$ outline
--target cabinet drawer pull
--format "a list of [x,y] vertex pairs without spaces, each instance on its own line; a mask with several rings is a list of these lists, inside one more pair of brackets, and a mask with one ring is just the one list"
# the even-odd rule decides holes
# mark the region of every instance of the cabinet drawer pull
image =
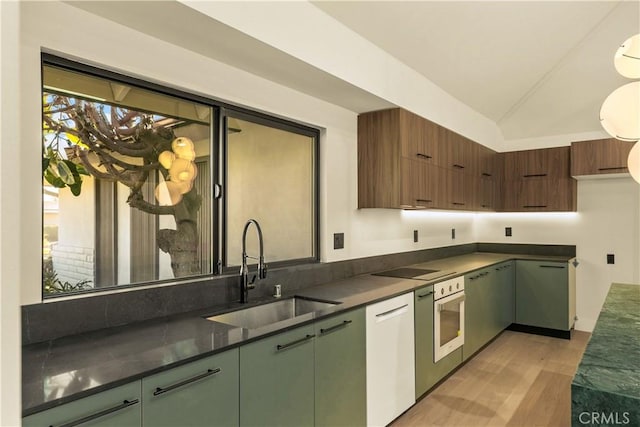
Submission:
[[456,202],[452,202],[452,205],[460,206],[464,206],[465,204],[466,203]]
[[426,199],[416,199],[416,203],[417,202],[432,203],[432,200]]
[[547,173],[543,173],[539,174],[527,174],[523,175],[524,178],[537,177],[543,177],[547,176]]
[[435,293],[432,291],[430,291],[426,293],[421,295],[417,295],[418,299],[426,298],[427,297]]
[[563,269],[566,267],[564,266],[547,265],[539,265],[540,268],[548,268]]
[[548,206],[546,205],[523,205],[523,208],[545,208]]
[[[131,400],[124,400],[123,403],[118,405],[76,420],[71,422],[59,425],[58,427],[74,427],[99,418],[115,412],[119,411],[139,403],[139,399],[135,399]],[[50,427],[54,427],[52,424]]]
[[154,397],[168,392],[176,389],[199,380],[216,374],[221,372],[221,368],[216,368],[214,369],[209,369],[205,372],[196,376],[187,379],[164,388],[158,386],[153,393]]
[[618,170],[625,170],[628,168],[625,166],[622,166],[618,167],[614,167],[598,168],[599,171]]
[[492,174],[484,172],[483,171],[482,176],[487,177],[492,177]]
[[284,350],[291,347],[309,340],[315,337],[315,334],[309,334],[304,337],[286,344],[281,345],[277,345],[276,348],[277,351]]
[[457,164],[453,164],[453,167],[459,169],[464,169],[465,167],[463,165]]
[[348,324],[352,323],[352,320],[345,320],[341,323],[328,328],[321,328],[320,331],[321,334],[325,334],[347,326]]
[[430,159],[433,157],[425,154],[419,153],[417,153],[416,156],[422,158],[426,159]]

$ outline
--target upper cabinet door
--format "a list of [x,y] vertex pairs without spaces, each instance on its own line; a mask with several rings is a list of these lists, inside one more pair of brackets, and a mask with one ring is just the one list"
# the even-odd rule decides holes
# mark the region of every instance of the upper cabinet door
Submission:
[[442,145],[439,137],[438,130],[439,126],[419,116],[405,110],[399,110],[399,127],[401,146],[401,152],[403,157],[419,160],[432,164],[441,164],[443,160]]
[[634,143],[632,142],[622,141],[612,138],[588,141],[574,142],[571,145],[571,176],[582,176],[612,174],[624,174],[628,173],[627,163],[629,153]]
[[504,153],[504,171],[506,181],[537,178],[542,179],[564,178],[569,177],[570,155],[570,147],[558,147],[556,148],[529,150]]

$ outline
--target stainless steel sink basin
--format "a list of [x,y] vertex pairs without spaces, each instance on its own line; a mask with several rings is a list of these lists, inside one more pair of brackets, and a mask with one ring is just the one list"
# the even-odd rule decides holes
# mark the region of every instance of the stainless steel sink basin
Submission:
[[279,300],[269,303],[206,318],[208,320],[248,329],[255,329],[313,312],[320,311],[334,306],[340,303],[313,300],[299,297],[292,297],[285,299]]

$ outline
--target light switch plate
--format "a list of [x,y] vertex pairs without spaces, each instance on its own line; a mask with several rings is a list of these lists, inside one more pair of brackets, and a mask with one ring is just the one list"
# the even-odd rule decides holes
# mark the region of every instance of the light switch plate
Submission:
[[334,249],[343,249],[344,247],[344,233],[334,233]]
[[512,236],[512,227],[505,227],[505,236],[510,237]]
[[419,238],[418,237],[418,230],[414,230],[413,233],[413,240],[414,242],[418,242]]

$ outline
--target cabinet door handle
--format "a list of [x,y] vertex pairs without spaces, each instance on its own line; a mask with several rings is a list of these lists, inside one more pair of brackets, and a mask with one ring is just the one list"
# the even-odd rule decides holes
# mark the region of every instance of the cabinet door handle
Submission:
[[427,159],[431,159],[432,157],[432,156],[421,153],[417,153],[416,156],[422,158]]
[[543,173],[539,174],[527,174],[523,175],[524,178],[537,177],[543,177],[547,176],[547,173]]
[[432,291],[430,291],[426,293],[421,295],[417,295],[418,299],[426,298],[427,297],[435,293]]
[[276,346],[276,350],[279,351],[284,350],[307,341],[315,337],[315,334],[309,334],[304,337],[286,344]]
[[205,372],[201,374],[195,376],[179,382],[166,387],[157,387],[153,393],[154,397],[171,391],[191,383],[195,382],[199,380],[216,374],[221,372],[221,368],[216,368],[214,369],[209,369]]
[[464,169],[465,167],[465,166],[458,164],[453,164],[453,167],[459,169]]
[[[57,427],[73,427],[99,418],[115,412],[119,411],[139,403],[139,399],[135,399],[131,400],[124,400],[122,404],[104,410],[70,422],[62,424]],[[50,427],[54,427],[52,424]]]
[[521,207],[526,208],[545,208],[548,206],[546,205],[524,205]]
[[618,170],[622,170],[622,169],[626,170],[628,168],[625,166],[621,166],[619,167],[612,167],[598,168],[599,171]]
[[321,328],[320,331],[321,334],[326,334],[341,328],[345,327],[349,324],[352,323],[352,320],[345,320],[341,323],[328,328]]
[[567,267],[565,266],[547,265],[546,265],[539,265],[540,268],[548,268],[563,269]]

